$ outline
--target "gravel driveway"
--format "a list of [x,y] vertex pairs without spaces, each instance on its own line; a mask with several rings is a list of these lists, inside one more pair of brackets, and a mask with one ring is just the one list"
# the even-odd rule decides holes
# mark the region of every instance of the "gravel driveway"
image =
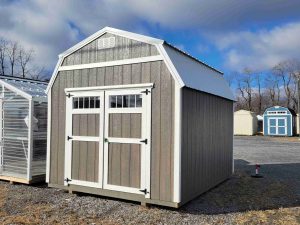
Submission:
[[[5,182],[0,182],[0,224],[7,224],[259,224],[300,224],[300,218],[300,174],[300,142],[292,142],[288,140],[276,139],[270,139],[262,137],[236,137],[234,143],[235,173],[231,178],[210,191],[197,198],[178,210],[154,206],[145,208],[136,203],[82,194],[69,194],[59,190],[48,188],[44,185],[33,186],[17,185],[10,185]],[[262,164],[261,171],[265,178],[259,179],[251,178],[255,163]]]

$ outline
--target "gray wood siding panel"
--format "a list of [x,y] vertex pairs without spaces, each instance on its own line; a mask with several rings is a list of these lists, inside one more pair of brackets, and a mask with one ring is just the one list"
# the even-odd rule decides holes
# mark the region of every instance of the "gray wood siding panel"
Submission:
[[[141,135],[141,123],[142,121],[141,114],[135,113],[114,113],[109,115],[109,137],[131,138],[142,138]],[[112,127],[118,127],[119,130],[122,130],[121,135],[120,132],[114,132],[114,128]],[[115,120],[120,121],[122,122],[118,123],[118,124],[114,122]]]
[[[140,188],[140,172],[141,168],[140,153],[140,144],[127,144],[109,143],[109,162],[112,164],[109,166],[108,177],[109,177],[108,182],[109,184],[122,186]],[[132,157],[136,155],[138,157]]]
[[[152,91],[152,114],[151,167],[151,198],[163,201],[170,201],[173,196],[173,181],[174,177],[173,172],[173,132],[167,131],[174,128],[174,113],[171,112],[174,107],[174,81],[163,62],[158,62],[152,62],[103,68],[78,70],[71,71],[73,80],[71,82],[68,76],[64,77],[67,72],[60,72],[55,81],[52,90],[52,106],[51,149],[51,166],[50,183],[55,184],[63,184],[64,174],[64,145],[65,139],[64,135],[55,136],[59,131],[58,124],[62,125],[61,129],[64,133],[65,119],[65,97],[63,84],[73,85],[75,87],[97,86],[142,83],[154,83],[155,87]],[[141,157],[136,153],[130,155],[130,160],[137,161],[136,159]],[[66,82],[60,84],[60,81],[66,79]],[[138,181],[129,181],[136,185]],[[162,162],[161,157],[165,160],[170,162]],[[117,155],[119,147],[117,147],[115,152]],[[131,167],[139,167],[131,163]],[[62,160],[57,160],[59,154]],[[131,149],[131,153],[138,150]],[[60,115],[58,117],[58,111],[61,111]],[[60,170],[57,170],[59,164]],[[163,80],[164,84],[161,83]]]
[[[98,171],[99,165],[98,167],[99,147],[98,142],[77,141],[73,141],[72,143],[73,147],[72,162],[72,175],[71,179],[77,180],[94,182],[98,182]],[[82,156],[85,154],[84,158]]]
[[[75,52],[71,54],[64,59],[63,66],[92,63],[126,59],[144,57],[151,56],[159,54],[155,46],[137,41],[128,39],[127,38],[114,35],[107,33],[97,39],[88,44]],[[111,48],[103,49],[98,49],[98,40],[104,38],[108,37],[115,37],[115,47]]]
[[[99,136],[99,114],[74,114],[73,117],[73,127],[72,136]],[[88,125],[89,126],[88,129],[83,129],[83,128]]]
[[232,170],[233,133],[233,102],[219,97],[187,88],[183,88],[182,97],[182,169],[182,178],[181,182],[182,188],[182,203],[186,202],[215,186],[226,179],[231,176]]

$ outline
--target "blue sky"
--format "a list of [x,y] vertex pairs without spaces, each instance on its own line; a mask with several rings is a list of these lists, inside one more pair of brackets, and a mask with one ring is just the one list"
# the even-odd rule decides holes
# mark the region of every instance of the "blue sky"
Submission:
[[300,0],[294,0],[174,0],[170,1],[158,0],[147,1],[139,0],[54,0],[50,1],[38,0],[0,0],[0,37],[17,41],[27,48],[35,50],[35,63],[46,68],[49,74],[53,69],[57,60],[57,55],[86,37],[106,26],[110,26],[160,38],[165,40],[207,63],[227,73],[241,70],[246,67],[259,70],[264,70],[270,68],[280,61],[293,58],[300,59]]

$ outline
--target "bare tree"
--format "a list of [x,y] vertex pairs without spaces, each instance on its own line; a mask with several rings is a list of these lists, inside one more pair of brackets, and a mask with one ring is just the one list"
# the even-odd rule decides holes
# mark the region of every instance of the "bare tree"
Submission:
[[245,68],[243,74],[241,74],[238,80],[238,89],[240,93],[242,98],[245,102],[247,109],[251,111],[252,109],[252,105],[253,87],[253,81],[254,79],[252,70]]
[[281,78],[285,94],[286,100],[286,107],[290,107],[294,109],[296,109],[295,101],[296,89],[297,88],[295,88],[297,84],[295,80],[295,74],[297,70],[298,64],[299,63],[295,60],[288,60],[281,62],[274,67],[273,70],[275,74]]
[[288,61],[281,62],[276,65],[273,69],[274,73],[281,78],[284,90],[286,97],[286,107],[291,107],[292,98],[294,89],[293,88],[292,86],[294,85],[293,79],[294,73],[294,67],[295,65],[293,61],[288,60]]
[[267,95],[270,99],[270,103],[272,106],[277,105],[279,105],[280,100],[281,96],[280,87],[280,81],[278,76],[276,76],[272,73],[268,74],[267,74],[265,78],[265,89],[267,93],[266,93]]
[[46,79],[45,72],[45,68],[43,67],[37,67],[33,68],[29,74],[30,78],[37,80],[44,80]]
[[20,65],[21,71],[21,75],[24,79],[25,78],[27,73],[29,72],[28,65],[32,59],[33,57],[33,50],[26,51],[21,47],[20,47],[18,55],[18,61]]
[[14,72],[15,72],[14,70],[16,65],[17,55],[18,47],[18,43],[16,42],[10,42],[7,49],[7,54],[9,61],[11,73],[11,74],[9,75],[14,76]]
[[258,114],[261,114],[262,112],[262,102],[263,98],[262,87],[262,76],[259,72],[255,77],[257,89],[257,110]]
[[0,70],[1,68],[0,73],[0,75],[5,75],[6,63],[6,57],[7,45],[7,41],[1,38],[0,41]]

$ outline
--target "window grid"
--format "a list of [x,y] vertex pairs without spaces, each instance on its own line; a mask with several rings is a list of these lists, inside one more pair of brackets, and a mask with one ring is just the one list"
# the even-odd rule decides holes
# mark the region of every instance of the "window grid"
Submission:
[[142,95],[138,95],[110,95],[109,97],[110,105],[109,103],[110,108],[138,108],[142,107]]
[[100,97],[98,96],[89,96],[85,97],[73,97],[73,109],[87,109],[96,108],[100,108]]

